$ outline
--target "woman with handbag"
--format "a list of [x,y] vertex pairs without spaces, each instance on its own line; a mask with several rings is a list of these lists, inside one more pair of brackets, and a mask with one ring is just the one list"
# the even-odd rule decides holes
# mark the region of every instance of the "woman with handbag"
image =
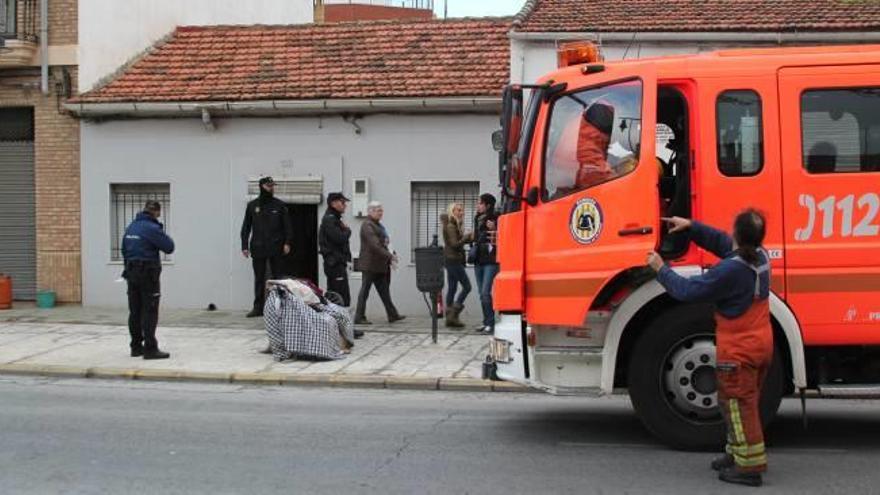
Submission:
[[[447,213],[440,216],[443,229],[445,265],[447,276],[448,288],[446,296],[446,309],[445,316],[446,326],[452,328],[460,328],[465,326],[460,320],[460,315],[464,308],[464,302],[472,288],[465,268],[466,264],[465,250],[464,246],[472,241],[474,235],[470,232],[465,233],[463,229],[464,209],[462,203],[450,203],[447,209]],[[460,283],[462,290],[456,294]]]

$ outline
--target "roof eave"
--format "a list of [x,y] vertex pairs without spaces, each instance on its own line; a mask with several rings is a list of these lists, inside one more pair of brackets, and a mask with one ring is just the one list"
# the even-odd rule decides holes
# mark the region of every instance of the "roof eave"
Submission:
[[784,31],[740,31],[734,32],[724,31],[686,32],[614,32],[589,31],[577,32],[568,31],[552,32],[532,32],[511,30],[508,35],[512,40],[525,41],[595,40],[602,42],[631,42],[635,41],[648,42],[742,42],[794,43],[821,43],[880,42],[880,31],[849,31],[845,32],[813,31],[792,32]]
[[306,116],[335,114],[406,113],[497,113],[501,106],[501,96],[476,96],[470,97],[377,98],[373,99],[274,100],[181,102],[82,102],[65,104],[66,109],[80,118],[146,118],[199,117],[206,111],[215,117],[253,117]]

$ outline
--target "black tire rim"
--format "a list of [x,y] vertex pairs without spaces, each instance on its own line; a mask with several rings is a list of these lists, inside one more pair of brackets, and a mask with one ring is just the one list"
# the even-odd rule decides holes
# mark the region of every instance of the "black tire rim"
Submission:
[[682,339],[670,347],[662,362],[661,387],[666,404],[674,413],[690,423],[701,425],[718,424],[722,419],[718,408],[717,389],[715,374],[716,351],[713,334],[695,334]]

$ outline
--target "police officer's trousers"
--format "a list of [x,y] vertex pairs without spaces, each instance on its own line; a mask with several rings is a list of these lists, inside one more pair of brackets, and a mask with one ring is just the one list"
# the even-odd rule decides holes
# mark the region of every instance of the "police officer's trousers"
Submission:
[[126,261],[125,276],[127,281],[128,291],[130,345],[132,350],[143,350],[148,353],[159,350],[156,336],[160,298],[160,282],[161,266],[160,262],[140,261]]

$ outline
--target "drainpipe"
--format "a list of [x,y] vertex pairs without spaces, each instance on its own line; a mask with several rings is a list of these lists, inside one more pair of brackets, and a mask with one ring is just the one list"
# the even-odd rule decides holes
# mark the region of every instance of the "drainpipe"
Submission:
[[48,95],[49,91],[48,74],[48,0],[40,0],[40,12],[41,24],[40,28],[41,60],[41,90],[44,95]]

